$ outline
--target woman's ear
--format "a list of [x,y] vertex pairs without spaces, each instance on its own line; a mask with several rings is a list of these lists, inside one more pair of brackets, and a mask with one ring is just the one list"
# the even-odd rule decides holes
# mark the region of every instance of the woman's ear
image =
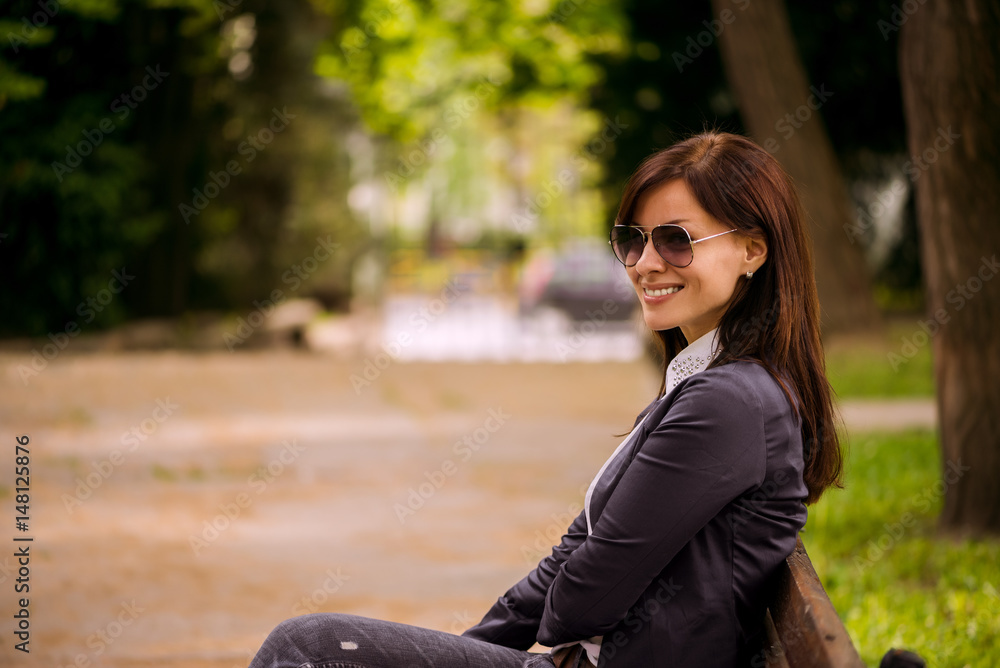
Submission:
[[764,263],[767,257],[767,248],[766,241],[762,238],[757,238],[745,236],[745,271],[756,272]]

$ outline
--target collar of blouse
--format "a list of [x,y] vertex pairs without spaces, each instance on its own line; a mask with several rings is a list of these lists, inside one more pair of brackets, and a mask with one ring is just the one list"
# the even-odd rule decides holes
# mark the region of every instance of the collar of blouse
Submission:
[[717,338],[718,327],[703,335],[683,349],[668,365],[666,375],[665,392],[669,393],[680,381],[705,369],[712,360],[719,354],[721,347]]

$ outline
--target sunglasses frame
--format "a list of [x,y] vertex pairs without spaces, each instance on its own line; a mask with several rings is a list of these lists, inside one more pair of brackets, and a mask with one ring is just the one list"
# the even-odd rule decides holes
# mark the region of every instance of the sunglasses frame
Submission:
[[[611,230],[608,242],[611,246],[616,259],[626,267],[630,267],[634,266],[642,256],[648,243],[656,229],[668,227],[676,228],[683,231],[689,242],[691,249],[691,258],[685,265],[679,265],[672,262],[665,257],[657,250],[657,254],[668,264],[677,268],[684,268],[688,266],[693,262],[694,256],[694,245],[701,242],[706,241],[738,230],[735,228],[719,233],[698,239],[693,239],[687,229],[674,223],[668,223],[655,226],[650,232],[647,232],[640,227],[635,225],[614,225]],[[630,265],[620,258],[615,250],[614,239],[614,234],[617,229],[633,229],[638,231],[642,237],[642,251],[635,263]]]

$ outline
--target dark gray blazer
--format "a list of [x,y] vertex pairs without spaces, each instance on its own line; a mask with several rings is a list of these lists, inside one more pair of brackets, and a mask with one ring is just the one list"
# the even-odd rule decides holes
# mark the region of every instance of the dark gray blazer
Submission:
[[526,651],[537,641],[546,646],[604,635],[599,668],[668,668],[764,665],[754,654],[759,650],[763,609],[778,566],[794,549],[797,534],[806,521],[803,448],[799,424],[779,383],[761,366],[751,362],[736,362],[708,369],[686,379],[639,415],[649,414],[630,444],[609,464],[593,492],[590,506],[593,534],[588,536],[586,517],[581,512],[549,556],[497,601],[481,622],[464,635]]

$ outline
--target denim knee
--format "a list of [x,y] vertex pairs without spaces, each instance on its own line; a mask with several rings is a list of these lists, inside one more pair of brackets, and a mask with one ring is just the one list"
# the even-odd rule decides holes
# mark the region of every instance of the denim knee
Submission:
[[293,666],[297,668],[304,665],[309,665],[310,658],[305,650],[322,626],[321,619],[330,615],[314,614],[287,619],[276,626],[270,633],[259,650],[250,668],[287,668]]

